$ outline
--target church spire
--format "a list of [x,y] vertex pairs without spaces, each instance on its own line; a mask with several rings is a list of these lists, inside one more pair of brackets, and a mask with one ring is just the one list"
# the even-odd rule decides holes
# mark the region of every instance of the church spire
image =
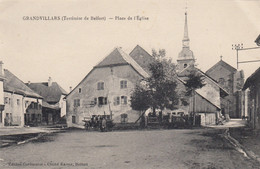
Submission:
[[187,16],[187,11],[185,11],[185,18],[184,33],[184,37],[182,41],[183,43],[183,47],[186,48],[184,47],[189,48],[189,40],[188,31]]

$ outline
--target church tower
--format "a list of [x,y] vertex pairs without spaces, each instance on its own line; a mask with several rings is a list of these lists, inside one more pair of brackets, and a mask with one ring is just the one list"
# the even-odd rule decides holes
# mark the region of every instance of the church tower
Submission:
[[195,61],[194,56],[192,51],[190,50],[189,43],[188,29],[187,20],[187,12],[185,12],[185,18],[184,33],[184,37],[182,41],[182,51],[179,53],[177,61],[177,67],[179,72],[180,72],[187,67],[192,65],[193,67],[195,63]]

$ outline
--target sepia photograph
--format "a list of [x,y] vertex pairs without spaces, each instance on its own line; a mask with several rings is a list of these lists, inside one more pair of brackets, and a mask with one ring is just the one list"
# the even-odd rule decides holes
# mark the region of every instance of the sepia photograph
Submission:
[[153,0],[52,0],[0,0],[0,169],[7,169],[124,169],[252,169],[260,169],[260,0],[165,0],[161,1]]

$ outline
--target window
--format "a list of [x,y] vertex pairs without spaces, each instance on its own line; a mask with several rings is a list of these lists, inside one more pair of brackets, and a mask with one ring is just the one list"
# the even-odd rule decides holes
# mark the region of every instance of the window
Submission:
[[125,123],[128,122],[128,115],[124,113],[125,114],[121,114],[121,123]]
[[127,103],[127,96],[121,96],[121,104],[122,104],[126,105]]
[[98,97],[98,104],[99,106],[104,105],[108,104],[107,103],[107,97]]
[[91,105],[94,106],[97,104],[97,98],[94,98],[94,101],[91,101]]
[[114,105],[119,105],[120,103],[120,97],[114,97]]
[[104,82],[98,82],[97,86],[97,90],[104,90]]
[[122,80],[121,82],[120,80],[120,87],[121,89],[126,88],[127,88],[127,81],[126,80]]
[[76,116],[72,116],[72,123],[74,123],[75,125],[76,121]]
[[80,87],[78,90],[80,94],[81,92],[82,91]]
[[188,67],[187,66],[187,64],[184,64],[184,68]]
[[20,105],[20,99],[17,99],[17,105]]
[[10,98],[6,97],[3,99],[5,100],[5,104],[9,104],[10,102],[9,103],[9,99]]
[[80,99],[74,99],[74,107],[80,107]]

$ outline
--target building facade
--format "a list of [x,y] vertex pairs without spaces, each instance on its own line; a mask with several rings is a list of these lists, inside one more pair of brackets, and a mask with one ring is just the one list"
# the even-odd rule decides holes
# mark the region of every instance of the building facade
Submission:
[[41,124],[42,116],[42,97],[29,88],[19,79],[7,69],[6,68],[3,72],[2,77],[4,77],[3,86],[3,95],[0,97],[3,98],[4,105],[4,109],[1,114],[1,121],[0,125],[1,127],[8,126],[18,126],[22,127],[25,125],[31,125],[35,126]]
[[216,81],[217,81],[219,85],[225,89],[229,94],[230,95],[222,99],[221,100],[221,106],[222,114],[227,114],[232,118],[241,118],[242,114],[243,110],[242,112],[243,99],[241,90],[243,86],[244,82],[244,75],[243,70],[239,71],[224,61],[223,61],[221,56],[221,60],[210,68],[210,69],[206,71],[206,74],[211,77]]
[[84,125],[82,120],[98,115],[106,115],[107,117],[112,119],[114,123],[134,123],[140,116],[140,112],[133,110],[130,106],[130,98],[133,91],[136,85],[142,79],[149,76],[143,68],[137,64],[133,58],[121,50],[121,48],[116,48],[92,69],[87,75],[68,95],[66,99],[67,101],[67,122],[68,126]]
[[245,114],[248,115],[248,121],[250,126],[254,129],[260,130],[260,67],[249,77],[248,77],[243,88],[243,90],[245,93],[246,98],[245,101]]
[[51,125],[59,123],[66,123],[66,102],[65,98],[67,94],[67,93],[57,82],[53,82],[51,77],[49,77],[48,82],[34,83],[29,82],[28,81],[27,86],[43,97],[42,110],[42,124],[45,125]]

